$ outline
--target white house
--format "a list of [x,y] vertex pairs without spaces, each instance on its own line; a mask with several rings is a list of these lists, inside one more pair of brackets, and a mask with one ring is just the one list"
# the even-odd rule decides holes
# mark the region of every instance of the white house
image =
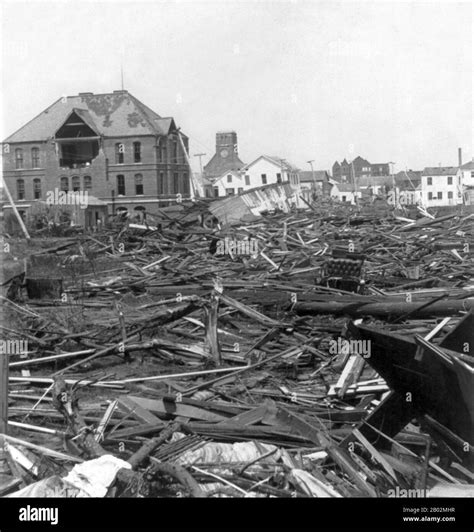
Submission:
[[463,189],[464,203],[468,205],[474,205],[474,158],[473,160],[465,164],[460,167],[461,174],[461,178]]
[[457,205],[463,203],[462,195],[461,170],[457,167],[427,167],[422,171],[421,181],[422,203],[427,207]]
[[212,186],[210,189],[209,197],[217,197],[230,196],[242,193],[245,189],[251,188],[244,185],[245,181],[243,173],[237,170],[223,172],[223,174],[212,181]]
[[289,163],[283,158],[276,156],[261,155],[256,159],[242,169],[244,176],[245,187],[250,188],[255,188],[264,185],[288,182],[296,187],[299,187],[299,171],[295,166]]
[[333,185],[331,189],[330,196],[335,199],[345,203],[355,204],[355,197],[361,198],[362,194],[360,190],[356,191],[355,192],[353,184],[344,183],[340,183],[330,178],[330,183]]

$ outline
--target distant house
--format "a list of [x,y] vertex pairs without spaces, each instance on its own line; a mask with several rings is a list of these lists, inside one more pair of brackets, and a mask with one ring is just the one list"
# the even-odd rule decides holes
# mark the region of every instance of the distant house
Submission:
[[333,178],[341,182],[351,182],[355,179],[363,177],[378,176],[386,176],[390,175],[390,163],[371,163],[367,160],[359,156],[357,156],[353,161],[349,162],[345,159],[340,163],[337,160],[332,167],[332,172]]
[[303,171],[299,172],[300,185],[302,190],[321,191],[323,195],[330,195],[331,185],[329,181],[331,177],[327,171],[323,170],[316,170],[314,171]]
[[223,174],[212,180],[206,180],[211,184],[205,186],[205,197],[219,197],[230,196],[242,193],[246,189],[244,185],[244,178],[242,172],[233,170],[231,170],[223,173]]
[[331,179],[332,185],[330,195],[331,197],[344,203],[352,204],[356,204],[356,198],[362,198],[362,193],[359,189],[356,193],[352,184],[345,183],[341,183]]
[[434,206],[445,206],[462,204],[463,200],[463,190],[461,181],[462,173],[459,167],[427,167],[422,171],[421,182],[421,191],[423,204],[427,207]]
[[460,167],[461,175],[461,180],[463,189],[463,193],[464,203],[468,205],[474,205],[474,159],[467,163],[466,163]]
[[272,184],[279,184],[288,182],[296,188],[299,188],[299,172],[298,168],[279,156],[262,155],[243,168],[244,182],[244,186],[246,189],[259,187],[263,185]]

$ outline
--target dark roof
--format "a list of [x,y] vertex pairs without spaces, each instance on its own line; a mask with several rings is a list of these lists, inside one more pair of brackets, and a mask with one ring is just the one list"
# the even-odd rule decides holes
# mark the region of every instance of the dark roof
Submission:
[[463,170],[474,170],[474,160],[472,160],[464,164],[460,167]]
[[208,179],[218,178],[227,172],[233,171],[237,171],[244,167],[244,164],[233,150],[229,150],[229,154],[227,158],[222,158],[218,153],[214,154],[210,161],[205,165],[203,170],[204,176]]
[[398,185],[412,182],[414,185],[418,185],[421,181],[422,171],[406,170],[408,171],[400,171],[394,176],[396,184]]
[[35,141],[45,141],[52,137],[70,115],[74,111],[91,127],[100,135],[107,137],[118,137],[126,135],[167,135],[171,129],[177,129],[171,117],[163,118],[126,91],[116,91],[112,93],[102,94],[83,93],[78,95],[61,98],[10,136],[4,141],[9,143]]
[[425,167],[423,171],[423,175],[431,176],[444,175],[453,175],[457,173],[458,169],[458,167]]
[[365,159],[360,156],[357,156],[352,162],[352,164],[357,163],[368,166],[371,166],[371,164]]
[[[328,181],[329,175],[327,171],[323,170],[315,170],[314,173],[314,177],[316,181]],[[313,180],[313,172],[311,171],[300,171],[299,174],[300,182],[312,182]]]

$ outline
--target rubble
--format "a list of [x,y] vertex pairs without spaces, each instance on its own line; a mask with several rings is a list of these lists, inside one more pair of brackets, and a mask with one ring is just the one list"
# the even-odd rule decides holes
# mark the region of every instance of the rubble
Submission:
[[399,490],[417,489],[426,493],[473,492],[473,376],[474,240],[473,214],[412,218],[372,205],[357,209],[322,200],[305,210],[272,211],[226,223],[223,204],[211,214],[205,201],[168,208],[139,224],[119,219],[96,234],[79,233],[73,238],[32,237],[26,249],[11,239],[11,260],[17,254],[26,258],[24,270],[5,275],[5,286],[19,276],[25,288],[3,292],[3,338],[27,341],[27,352],[9,353],[8,431],[0,448],[0,495],[17,496],[54,492],[55,496],[238,497],[390,497]]

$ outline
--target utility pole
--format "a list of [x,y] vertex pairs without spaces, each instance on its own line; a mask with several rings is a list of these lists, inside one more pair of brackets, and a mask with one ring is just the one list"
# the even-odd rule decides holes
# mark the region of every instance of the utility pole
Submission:
[[199,154],[194,154],[195,157],[199,157],[200,168],[201,176],[202,178],[203,174],[202,157],[206,155],[206,153],[197,153]]
[[306,162],[310,165],[311,169],[312,177],[313,186],[314,190],[316,190],[316,186],[314,170],[313,166],[314,160],[310,160]]
[[395,188],[394,171],[394,166],[395,162],[389,162],[390,173],[392,180],[392,186],[394,190]]

